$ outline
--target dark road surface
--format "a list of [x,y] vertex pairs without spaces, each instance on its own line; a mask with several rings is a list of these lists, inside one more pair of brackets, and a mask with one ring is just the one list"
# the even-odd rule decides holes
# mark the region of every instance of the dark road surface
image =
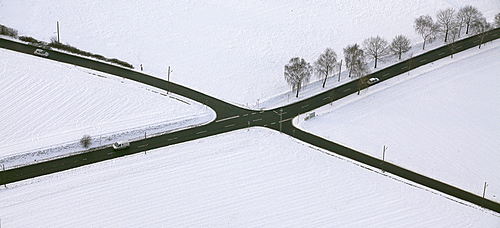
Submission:
[[[384,171],[408,180],[491,210],[500,213],[500,204],[471,193],[392,164],[383,161],[300,130],[294,127],[291,122],[292,118],[342,98],[358,91],[358,84],[356,80],[295,103],[271,110],[260,111],[241,108],[204,94],[179,85],[132,70],[48,49],[50,59],[96,70],[126,78],[181,95],[204,104],[212,108],[217,114],[216,120],[206,125],[132,142],[129,149],[116,151],[109,147],[94,150],[84,153],[17,168],[10,169],[0,172],[0,181],[1,185],[61,171],[118,157],[146,151],[179,143],[253,126],[262,126],[279,131],[310,144],[373,167],[382,169],[382,162]],[[444,46],[372,73],[366,77],[376,77],[383,81],[442,58],[450,56],[452,52],[451,46]],[[480,42],[484,43],[497,39],[500,35],[500,29],[497,28],[488,32],[481,42],[479,35],[473,36],[457,42],[453,45],[453,54],[477,46]],[[31,46],[0,38],[0,47],[32,55],[37,47]]]

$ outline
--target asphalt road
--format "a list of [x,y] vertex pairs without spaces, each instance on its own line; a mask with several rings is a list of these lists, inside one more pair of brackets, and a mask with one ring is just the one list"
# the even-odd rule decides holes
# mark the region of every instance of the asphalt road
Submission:
[[[181,95],[209,106],[218,114],[216,120],[206,125],[132,142],[130,148],[124,150],[116,151],[109,146],[97,149],[81,154],[12,169],[0,172],[0,184],[6,184],[73,168],[89,164],[175,144],[253,126],[263,126],[279,131],[318,147],[376,168],[382,169],[382,163],[384,171],[455,197],[500,213],[500,204],[468,192],[389,163],[385,163],[380,160],[297,129],[292,125],[291,120],[298,115],[335,101],[358,91],[358,84],[357,80],[329,90],[307,99],[295,103],[271,110],[259,111],[241,108],[204,94],[179,85],[132,70],[48,49],[50,59],[80,66],[120,76]],[[457,42],[453,45],[441,47],[373,73],[367,77],[377,77],[383,81],[439,59],[450,56],[450,54],[458,52],[498,38],[500,29],[496,29],[489,32],[481,41],[479,36],[473,36]],[[0,47],[32,55],[37,47],[18,43],[0,38]]]

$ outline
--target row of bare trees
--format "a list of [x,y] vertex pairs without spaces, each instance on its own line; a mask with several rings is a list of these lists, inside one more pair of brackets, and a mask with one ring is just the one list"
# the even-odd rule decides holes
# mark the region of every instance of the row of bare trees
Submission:
[[[308,83],[312,74],[316,74],[323,81],[322,86],[325,87],[328,77],[332,76],[336,73],[341,71],[342,61],[344,61],[348,71],[349,78],[360,78],[369,72],[366,61],[368,57],[374,60],[374,69],[377,65],[378,59],[391,54],[397,55],[400,60],[401,55],[406,52],[412,47],[410,41],[405,35],[397,35],[389,45],[387,40],[378,36],[372,37],[365,39],[361,46],[357,44],[349,45],[343,49],[344,59],[339,61],[335,52],[332,48],[327,48],[312,65],[303,59],[298,57],[292,58],[284,68],[284,75],[287,82],[296,93],[297,98],[302,85]],[[340,81],[340,73],[339,78]]]
[[[442,35],[444,38],[444,42],[453,42],[461,36],[464,31],[466,35],[471,34],[478,34],[483,33],[493,28],[493,25],[486,21],[481,12],[476,7],[468,5],[459,9],[458,11],[453,8],[449,8],[437,11],[435,23],[433,19],[430,15],[422,15],[414,20],[414,30],[422,37],[423,41],[422,49],[425,49],[425,44],[428,42],[432,42],[438,35]],[[500,13],[495,16],[495,26],[500,27]]]
[[[390,44],[386,39],[379,36],[370,37],[363,41],[361,46],[356,43],[343,48],[344,59],[339,61],[335,52],[332,48],[327,48],[312,65],[302,58],[296,57],[291,59],[288,64],[284,66],[284,76],[287,83],[292,87],[292,91],[296,91],[296,97],[298,97],[302,85],[307,84],[314,73],[321,79],[323,88],[325,87],[327,79],[338,72],[340,82],[340,74],[343,60],[348,72],[348,77],[356,79],[361,79],[369,72],[366,60],[370,59],[374,61],[374,68],[377,68],[378,60],[392,54],[398,56],[399,61],[403,54],[411,49],[411,42],[405,35],[397,35]],[[481,12],[475,7],[469,5],[461,8],[457,11],[452,8],[441,10],[436,14],[436,23],[430,15],[423,15],[415,19],[414,26],[416,33],[422,36],[423,40],[423,49],[425,49],[426,42],[430,42],[436,38],[441,33],[444,37],[444,42],[449,42],[448,45],[452,45],[455,40],[460,37],[462,31],[465,30],[465,34],[483,34],[492,28],[492,25],[486,21]],[[500,28],[500,13],[495,16],[495,26]],[[364,82],[359,80],[359,84]]]

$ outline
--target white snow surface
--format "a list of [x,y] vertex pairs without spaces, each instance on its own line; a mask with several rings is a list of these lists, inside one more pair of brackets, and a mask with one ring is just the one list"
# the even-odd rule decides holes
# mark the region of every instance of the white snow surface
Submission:
[[74,0],[66,2],[45,0],[35,1],[0,1],[0,23],[19,30],[20,35],[26,35],[47,41],[56,36],[56,21],[59,21],[61,42],[70,44],[84,50],[101,54],[107,57],[115,57],[130,63],[137,68],[143,63],[144,71],[165,79],[168,65],[172,66],[171,80],[221,99],[244,106],[250,106],[290,90],[283,77],[283,67],[293,57],[301,57],[312,63],[327,47],[333,48],[342,59],[342,48],[350,44],[360,43],[366,38],[379,35],[390,40],[398,34],[408,35],[413,44],[421,42],[421,38],[414,32],[413,23],[416,17],[427,14],[434,17],[438,10],[453,7],[457,9],[468,4],[477,7],[490,22],[500,9],[499,0],[419,0],[409,1],[393,0],[371,1],[305,1],[301,0],[273,1],[172,1],[116,1]]
[[117,140],[129,140],[154,134],[209,122],[215,118],[215,113],[203,105],[183,97],[172,94],[167,95],[165,91],[108,74],[7,50],[0,48],[0,92],[1,96],[0,103],[0,143],[3,147],[0,151],[0,162],[8,167],[27,163],[84,150],[78,141],[85,133],[94,138],[90,148],[110,144]]
[[0,217],[3,227],[299,227],[498,227],[500,223],[499,215],[472,205],[458,203],[424,188],[393,179],[374,170],[363,168],[349,161],[323,153],[277,132],[259,128],[252,128],[215,136],[135,155],[123,157],[12,184],[0,188]]
[[483,196],[484,182],[488,182],[485,197],[500,203],[500,155],[500,93],[498,89],[500,82],[499,78],[500,66],[498,59],[500,55],[500,41],[486,43],[481,49],[475,48],[455,54],[453,59],[449,57],[426,65],[394,78],[374,85],[362,91],[360,96],[354,94],[313,111],[318,115],[306,121],[302,118],[294,120],[298,127],[327,139],[347,146],[382,160],[384,145],[388,147],[385,156],[386,161],[439,180],[478,195]]
[[[338,157],[328,155],[273,131],[254,128],[229,133],[133,155],[11,184],[0,190],[0,224],[6,227],[51,227],[190,226],[236,226],[375,227],[500,227],[500,215],[465,203],[459,203],[431,190],[388,176]],[[283,78],[283,67],[291,57],[300,56],[311,62],[328,47],[332,47],[342,59],[342,49],[349,44],[360,43],[366,38],[377,35],[390,39],[399,34],[407,35],[414,45],[422,40],[413,30],[413,19],[424,14],[435,15],[437,10],[449,7],[457,8],[469,4],[476,6],[490,21],[500,8],[498,0],[470,1],[463,0],[373,1],[168,1],[111,1],[77,0],[68,2],[48,1],[0,1],[0,24],[18,29],[20,34],[47,41],[55,35],[57,20],[61,25],[61,41],[82,49],[129,62],[137,68],[143,63],[145,72],[166,79],[167,65],[172,67],[172,81],[239,105],[255,108],[268,108],[294,100]],[[479,195],[485,180],[489,183],[486,196],[490,199],[498,199],[498,178],[483,174],[482,167],[477,173],[455,183]],[[455,175],[457,179],[463,172],[460,167],[449,170],[437,170],[448,155],[431,154],[440,158],[412,163],[418,165],[431,161],[431,174],[454,183],[449,177]],[[115,92],[127,98],[133,89],[160,91],[117,78],[105,77],[121,88]],[[383,144],[388,144],[387,161],[399,164],[395,139],[388,142],[375,141],[369,150],[377,157]],[[465,170],[481,165],[472,154],[463,157],[453,156]],[[164,108],[150,107],[141,99],[134,103],[143,111],[153,115]],[[74,68],[87,78],[90,73],[104,75],[98,72],[58,64],[56,68]],[[318,84],[311,84],[301,94],[301,98],[317,93]],[[108,126],[91,123],[76,126],[98,131]],[[119,136],[123,128],[121,122],[109,127]],[[488,154],[487,169],[497,160],[492,154]],[[365,96],[377,91],[375,86],[363,92]],[[27,73],[21,66],[13,66],[19,74]],[[28,62],[44,61],[46,66],[50,61],[37,58]],[[153,99],[172,100],[155,94]],[[329,88],[339,83],[329,79]],[[167,125],[178,120],[166,118]],[[407,80],[418,80],[411,79],[396,79],[401,84]],[[478,69],[481,63],[467,69]],[[418,53],[416,45],[411,52]],[[460,88],[469,91],[469,85]],[[149,96],[142,91],[139,96]],[[418,75],[413,70],[410,76]]]

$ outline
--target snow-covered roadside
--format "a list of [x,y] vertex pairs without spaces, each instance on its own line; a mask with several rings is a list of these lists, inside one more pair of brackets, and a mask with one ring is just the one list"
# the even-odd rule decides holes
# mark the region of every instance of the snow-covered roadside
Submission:
[[405,74],[372,86],[362,91],[360,95],[352,95],[316,110],[317,117],[306,121],[297,119],[293,121],[299,128],[381,159],[384,144],[388,148],[384,157],[387,161],[453,185],[481,196],[483,192],[483,184],[487,181],[486,198],[500,203],[500,181],[498,177],[500,160],[498,154],[500,146],[500,123],[497,118],[500,114],[500,94],[497,89],[500,85],[498,78],[500,49],[500,42],[494,41],[487,44],[480,49],[474,48],[455,54],[453,58],[446,58],[421,67]]
[[[334,88],[357,79],[353,78],[349,78],[345,65],[343,65],[339,81],[338,68],[336,70],[335,75],[328,78],[324,88],[322,87],[323,79],[318,79],[315,74],[311,78],[311,82],[310,82],[301,88],[298,99],[295,97],[296,91],[290,91],[271,97],[260,100],[252,104],[234,104],[251,109],[272,109],[300,101],[314,96],[329,89]],[[426,44],[426,49],[422,49],[422,43],[413,44],[412,48],[408,52],[403,53],[400,61],[396,55],[390,55],[383,57],[378,60],[378,67],[373,69],[373,60],[366,62],[370,73],[378,71],[422,54],[447,45],[440,39]],[[469,37],[464,35],[461,39]]]
[[496,214],[473,205],[461,204],[421,188],[412,186],[358,166],[346,160],[322,153],[275,131],[259,128],[250,128],[157,149],[144,154],[136,154],[15,183],[0,187],[0,217],[3,227],[165,227],[294,227],[298,226],[309,227],[497,227],[500,223],[500,217]]
[[[414,18],[427,14],[434,17],[438,10],[453,7],[457,9],[468,4],[476,6],[490,22],[500,7],[498,0],[466,0],[440,1],[430,0],[408,1],[393,0],[371,1],[305,1],[301,0],[273,1],[160,1],[156,2],[142,1],[117,2],[113,1],[81,0],[66,2],[41,0],[28,2],[20,1],[1,1],[0,6],[0,23],[18,30],[20,35],[28,35],[48,42],[56,30],[56,21],[59,21],[61,42],[73,45],[81,49],[130,62],[137,68],[143,63],[145,73],[165,78],[168,66],[172,66],[171,80],[177,83],[229,102],[242,105],[255,104],[289,91],[289,87],[283,78],[283,67],[293,57],[301,57],[312,63],[328,47],[333,48],[341,58],[343,48],[350,44],[360,43],[366,38],[378,35],[390,40],[397,35],[407,35],[414,45],[422,41],[413,28]],[[287,100],[286,93],[283,100]]]
[[188,99],[156,88],[104,73],[7,50],[0,48],[0,94],[1,118],[0,141],[2,148],[0,155],[0,163],[9,168],[19,165],[56,157],[86,150],[77,141],[86,133],[93,137],[91,148],[107,145],[122,139],[133,140],[141,137],[154,135],[210,122],[215,118],[215,112],[204,105]]

